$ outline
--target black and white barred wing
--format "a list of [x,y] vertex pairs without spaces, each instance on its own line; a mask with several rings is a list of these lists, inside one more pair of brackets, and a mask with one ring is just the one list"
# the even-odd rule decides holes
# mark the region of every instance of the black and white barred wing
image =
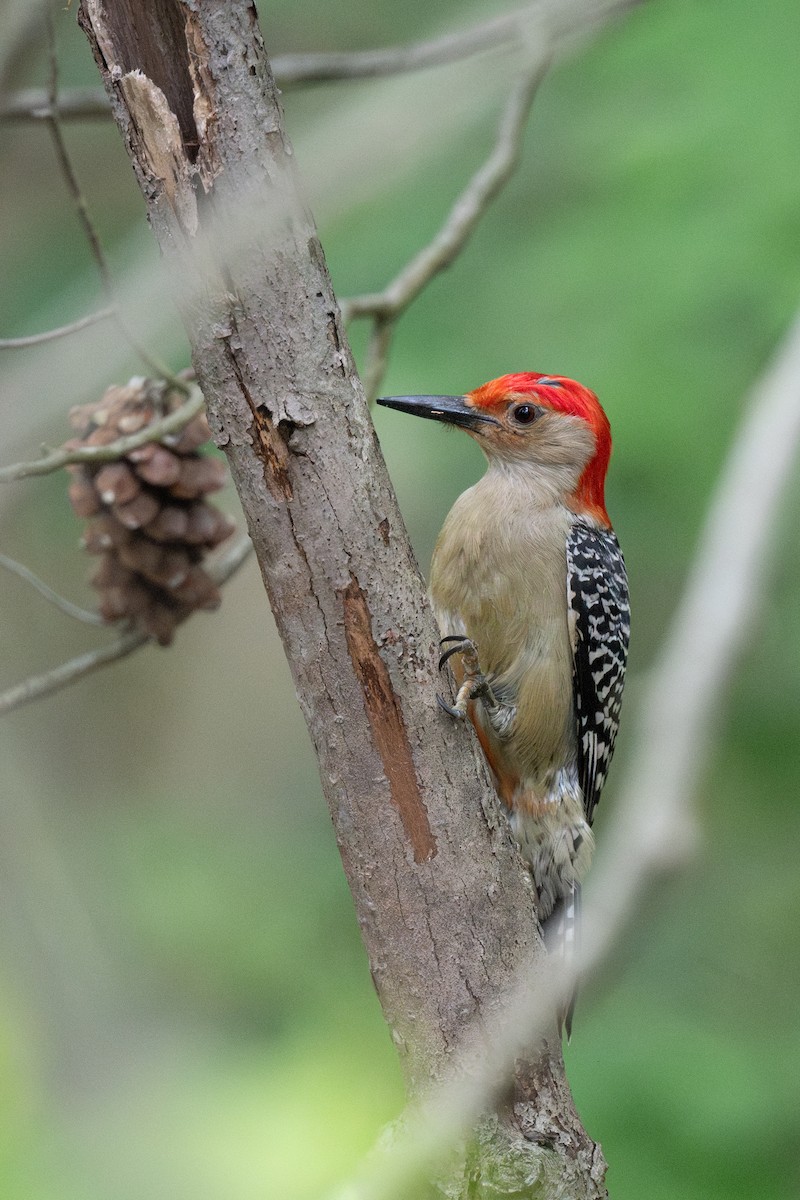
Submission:
[[587,820],[590,824],[605,782],[618,730],[630,631],[630,615],[627,578],[623,559],[616,536],[611,530],[598,529],[576,521],[567,537],[567,592],[573,652],[573,693],[577,725],[578,771]]

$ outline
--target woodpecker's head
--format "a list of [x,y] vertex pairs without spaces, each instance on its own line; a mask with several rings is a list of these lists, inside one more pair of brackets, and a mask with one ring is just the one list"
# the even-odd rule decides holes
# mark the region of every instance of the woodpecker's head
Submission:
[[611,450],[610,424],[594,392],[565,377],[528,373],[504,375],[463,396],[404,396],[380,398],[378,404],[464,428],[480,445],[490,462],[512,465],[529,464],[562,477],[566,502],[577,511],[588,513],[605,526],[610,524],[604,501],[604,483]]

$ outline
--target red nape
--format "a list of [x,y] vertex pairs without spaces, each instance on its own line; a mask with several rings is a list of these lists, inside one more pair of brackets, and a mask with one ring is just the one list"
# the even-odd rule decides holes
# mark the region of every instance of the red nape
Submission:
[[506,375],[486,383],[470,394],[470,399],[476,407],[487,409],[499,408],[520,397],[534,396],[540,406],[587,421],[594,435],[596,450],[583,472],[573,497],[575,511],[587,513],[604,525],[611,526],[604,500],[604,486],[612,445],[609,421],[596,395],[589,389],[569,378],[535,373],[516,373]]

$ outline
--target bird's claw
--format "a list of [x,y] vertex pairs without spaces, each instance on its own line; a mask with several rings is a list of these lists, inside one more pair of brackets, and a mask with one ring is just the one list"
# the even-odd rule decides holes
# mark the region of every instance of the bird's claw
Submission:
[[457,643],[446,650],[441,654],[438,663],[438,670],[441,672],[449,659],[456,654],[462,651],[464,639],[460,638]]
[[461,635],[448,635],[440,640],[440,645],[450,642],[455,643],[441,654],[438,665],[440,672],[454,654],[462,654],[465,674],[463,682],[459,688],[454,705],[450,705],[442,696],[437,696],[438,703],[443,710],[456,719],[464,719],[467,714],[467,707],[470,701],[478,699],[488,699],[493,702],[494,698],[487,680],[480,668],[476,644],[468,637]]
[[451,705],[442,695],[438,694],[436,698],[438,705],[442,710],[453,718],[460,720],[464,718],[466,712],[463,712],[453,705]]
[[440,639],[440,647],[449,642],[455,643],[440,655],[438,666],[439,671],[442,671],[443,667],[452,656],[458,653],[464,654],[464,661],[465,671],[469,674],[475,674],[480,672],[477,653],[477,646],[471,639],[464,635],[449,635]]

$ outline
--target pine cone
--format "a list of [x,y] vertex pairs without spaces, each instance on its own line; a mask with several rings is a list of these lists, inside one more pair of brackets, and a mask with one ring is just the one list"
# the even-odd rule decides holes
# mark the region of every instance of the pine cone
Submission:
[[[211,436],[204,413],[193,418],[182,430],[134,449],[123,458],[106,463],[71,465],[69,496],[75,514],[88,520],[82,543],[88,552],[101,558],[91,581],[99,594],[99,613],[110,622],[126,619],[165,646],[171,642],[176,625],[196,609],[215,609],[222,598],[216,585],[200,564],[208,550],[224,541],[233,531],[234,521],[206,501],[207,495],[223,486],[228,475],[223,461],[198,453]],[[162,381],[133,378],[126,386],[111,386],[99,402],[74,408],[69,419],[78,436],[65,444],[67,448],[105,445],[138,431],[181,405],[183,397]]]

